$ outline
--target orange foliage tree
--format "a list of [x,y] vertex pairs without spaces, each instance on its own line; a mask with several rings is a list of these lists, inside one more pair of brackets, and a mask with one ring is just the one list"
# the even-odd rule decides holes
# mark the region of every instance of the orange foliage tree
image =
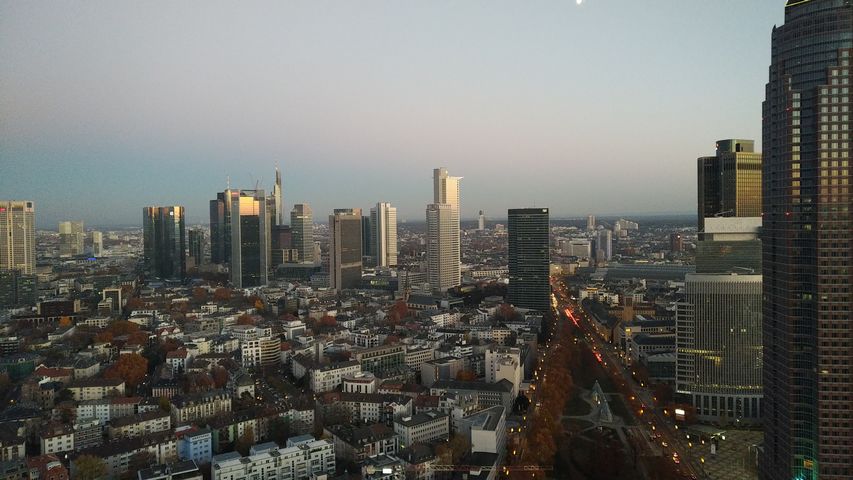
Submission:
[[254,317],[248,314],[244,314],[239,317],[238,316],[237,323],[239,325],[255,325],[255,322]]
[[140,354],[135,353],[121,355],[115,364],[111,365],[104,373],[104,378],[118,378],[123,380],[128,388],[134,389],[142,382],[146,375],[148,370],[148,360]]

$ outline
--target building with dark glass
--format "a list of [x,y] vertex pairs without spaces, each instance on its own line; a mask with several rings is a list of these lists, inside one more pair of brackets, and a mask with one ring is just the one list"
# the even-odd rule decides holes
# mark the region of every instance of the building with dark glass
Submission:
[[184,206],[153,206],[143,208],[143,254],[145,269],[147,274],[160,279],[183,280],[186,275],[186,252],[185,215]]
[[0,270],[0,308],[11,308],[31,305],[35,305],[38,297],[37,278],[36,274],[26,274],[19,270]]
[[193,265],[197,267],[202,265],[204,260],[204,244],[205,238],[204,231],[200,228],[191,228],[188,232],[188,239],[189,257],[192,259]]
[[757,217],[761,215],[762,208],[761,195],[761,182],[762,154],[754,151],[754,140],[727,139],[717,141],[715,156],[698,158],[698,178],[699,232],[704,231],[704,218],[719,216],[732,217]]
[[508,209],[508,246],[509,268],[508,302],[514,306],[546,312],[550,309],[550,290],[549,209],[545,208]]
[[850,286],[853,256],[853,228],[850,166],[851,158],[851,61],[853,57],[853,3],[849,0],[789,0],[785,8],[785,23],[773,29],[770,68],[763,110],[763,304],[764,442],[758,465],[762,479],[840,480],[853,478],[853,307],[853,291]]
[[232,193],[231,208],[231,250],[230,273],[232,285],[236,288],[248,288],[266,285],[268,280],[270,232],[269,217],[266,212],[267,200],[263,190],[240,190]]
[[210,201],[210,253],[211,263],[218,264],[229,264],[231,256],[231,213],[232,197],[238,194],[236,190],[227,189],[223,192],[217,193],[217,198]]
[[297,254],[297,260],[301,263],[315,263],[314,253],[314,238],[313,234],[314,222],[312,210],[308,204],[295,204],[291,212],[291,220],[292,244]]
[[362,214],[360,208],[352,209],[335,209],[334,214],[329,216],[330,239],[329,258],[329,269],[330,287],[335,290],[354,289],[361,287],[362,263]]

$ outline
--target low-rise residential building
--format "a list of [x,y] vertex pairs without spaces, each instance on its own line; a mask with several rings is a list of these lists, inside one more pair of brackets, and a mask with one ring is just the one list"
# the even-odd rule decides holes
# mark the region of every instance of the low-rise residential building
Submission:
[[178,458],[185,461],[194,461],[201,464],[205,464],[209,462],[212,457],[212,434],[210,429],[193,426],[183,426],[175,429],[175,436],[177,440],[177,444]]
[[360,462],[369,457],[382,454],[394,455],[399,447],[399,436],[387,425],[380,423],[359,426],[350,424],[340,425],[332,425],[325,428],[324,434],[332,437],[335,445],[335,453],[338,458],[344,461]]
[[340,386],[344,377],[356,375],[362,371],[362,367],[358,361],[352,360],[349,361],[331,364],[313,368],[308,371],[309,379],[309,385],[312,391],[319,393],[333,390]]
[[353,359],[360,363],[362,371],[369,371],[375,374],[379,374],[383,371],[405,365],[405,351],[403,345],[396,344],[394,345],[383,345],[376,347],[363,349],[353,350]]
[[171,399],[171,415],[174,423],[182,423],[207,418],[231,411],[231,397],[223,390],[212,390],[210,391],[193,394],[176,396]]
[[65,387],[71,392],[73,400],[80,402],[91,400],[96,400],[111,396],[123,396],[125,393],[125,384],[123,380],[119,379],[95,378],[86,378],[84,379],[74,380]]
[[169,413],[161,410],[156,410],[125,417],[121,417],[111,420],[108,429],[108,437],[112,439],[126,437],[134,437],[148,435],[157,432],[168,431],[171,427],[171,418]]
[[265,337],[249,339],[241,343],[241,356],[243,366],[249,368],[274,366],[280,364],[281,360],[281,339],[276,336]]
[[191,461],[183,461],[172,463],[155,465],[138,471],[137,476],[137,480],[202,480],[204,477],[196,462]]
[[288,440],[288,446],[283,448],[272,442],[255,446],[251,448],[248,456],[244,457],[235,451],[214,456],[211,463],[211,480],[241,480],[249,478],[303,480],[314,479],[321,475],[332,475],[335,471],[335,444],[327,440],[311,440],[291,444]]
[[399,418],[394,421],[394,430],[401,438],[401,442],[404,447],[412,445],[416,443],[425,443],[436,440],[449,438],[450,432],[450,427],[449,416],[445,413],[429,411],[411,416]]

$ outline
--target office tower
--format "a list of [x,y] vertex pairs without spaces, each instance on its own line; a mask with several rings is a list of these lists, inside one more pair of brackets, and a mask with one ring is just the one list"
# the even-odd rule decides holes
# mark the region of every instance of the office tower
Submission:
[[376,252],[375,249],[375,232],[372,227],[371,216],[366,215],[362,217],[362,245],[364,262],[368,265],[375,265]]
[[314,263],[317,258],[314,254],[315,250],[313,232],[313,214],[309,204],[295,204],[291,212],[291,224],[293,248],[297,250],[298,257],[298,261],[302,263]]
[[480,209],[478,219],[478,230],[483,231],[485,230],[485,218],[484,211]]
[[509,268],[508,302],[517,307],[532,309],[542,312],[548,312],[550,305],[550,287],[549,212],[547,208],[508,209],[508,246]]
[[761,226],[761,217],[721,218],[706,218],[705,231],[697,246],[697,273],[685,277],[685,301],[678,304],[676,319],[676,390],[690,398],[700,420],[718,423],[759,423],[761,419],[762,384],[761,371],[762,340],[761,327],[762,278],[760,241],[758,237]]
[[698,194],[698,219],[700,232],[704,230],[704,218],[717,216],[754,217],[760,216],[762,212],[761,190],[762,166],[762,154],[754,151],[754,140],[727,139],[717,141],[715,156],[699,158],[697,162]]
[[103,253],[103,236],[102,232],[98,231],[91,231],[92,251],[92,255],[99,258]]
[[34,203],[30,201],[0,201],[0,270],[19,270],[25,274],[35,274],[35,212]]
[[185,218],[184,206],[153,206],[143,208],[143,248],[145,269],[148,274],[161,279],[183,280],[186,275],[186,253]]
[[594,249],[596,261],[601,262],[612,260],[612,231],[607,229],[602,229],[597,232],[593,238],[594,242]]
[[460,182],[463,177],[455,177],[449,176],[447,169],[443,168],[434,169],[434,204],[448,204],[454,207],[458,210],[460,206]]
[[460,249],[459,234],[459,218],[457,209],[448,204],[429,204],[426,209],[427,231],[427,247],[426,245],[428,267],[427,278],[432,290],[438,292],[445,292],[461,283]]
[[772,58],[763,109],[763,225],[762,232],[764,296],[763,312],[764,356],[764,449],[759,461],[761,479],[841,480],[853,478],[853,395],[853,369],[849,368],[853,352],[853,293],[849,287],[853,239],[851,220],[850,163],[851,111],[850,79],[853,56],[853,3],[848,0],[789,0],[785,8],[785,23],[772,31]]
[[463,177],[452,177],[445,168],[434,169],[434,203],[427,206],[427,251],[428,277],[431,287],[434,291],[443,292],[450,288],[457,286],[461,283],[461,259],[459,222],[460,218],[460,181]]
[[362,263],[362,256],[361,231],[362,219],[361,208],[353,209],[335,209],[334,214],[329,216],[330,241],[329,256],[329,269],[330,287],[337,291],[357,288],[361,285]]
[[218,264],[229,264],[231,259],[231,224],[232,198],[239,193],[229,188],[223,192],[217,193],[217,198],[210,201],[210,235],[211,263]]
[[374,248],[375,264],[379,267],[392,267],[397,265],[397,210],[388,203],[380,202],[370,211],[371,239],[371,244]]
[[271,255],[270,259],[272,272],[280,265],[284,263],[294,262],[298,261],[298,253],[293,244],[293,233],[291,227],[287,225],[276,225],[271,228]]
[[204,231],[200,228],[191,228],[188,233],[188,237],[189,257],[192,258],[193,265],[197,267],[203,265],[204,255]]
[[232,285],[236,288],[249,288],[267,285],[268,276],[270,233],[269,218],[266,211],[266,197],[263,190],[239,190],[232,195],[231,208],[231,263],[230,272]]
[[676,391],[690,398],[699,420],[720,423],[743,424],[760,422],[762,389],[761,382],[761,324],[762,278],[760,274],[708,273],[685,275],[685,301],[677,308],[676,333],[677,358],[676,363]]
[[281,173],[278,167],[276,165],[276,170],[275,183],[273,191],[274,204],[276,212],[273,225],[285,225],[284,206],[283,190]]
[[595,230],[596,226],[596,220],[594,215],[588,215],[587,220],[587,231],[591,231]]
[[84,253],[84,242],[85,238],[84,229],[84,225],[82,221],[64,221],[59,223],[58,232],[59,230],[59,250],[60,256],[65,257],[81,255]]
[[761,217],[744,217],[736,218],[712,217],[706,218],[705,231],[700,236],[696,249],[696,273],[723,273],[731,271],[746,273],[761,273],[761,243],[759,236],[762,223]]
[[0,270],[0,308],[10,308],[35,305],[38,297],[37,278],[36,274],[26,274],[17,269],[12,270]]
[[683,236],[681,232],[670,233],[670,250],[672,253],[683,252]]

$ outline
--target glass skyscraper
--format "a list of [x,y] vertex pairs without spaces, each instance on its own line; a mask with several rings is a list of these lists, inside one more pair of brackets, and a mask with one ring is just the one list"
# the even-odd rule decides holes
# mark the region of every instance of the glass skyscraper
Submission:
[[773,29],[771,61],[763,111],[763,315],[764,448],[760,458],[760,478],[767,480],[807,479],[836,480],[853,478],[853,345],[853,293],[850,286],[853,245],[850,180],[851,93],[850,66],[853,55],[853,0],[789,0],[785,8],[785,24]]
[[704,231],[704,218],[717,216],[732,217],[759,217],[762,211],[761,184],[762,154],[754,152],[754,140],[727,139],[718,141],[716,145],[716,155],[711,157],[702,157],[698,159],[698,178],[699,232]]
[[231,207],[231,251],[230,272],[232,285],[236,288],[246,288],[266,285],[268,281],[268,275],[270,235],[269,217],[266,211],[267,199],[263,190],[241,190],[232,194]]
[[210,201],[210,235],[211,263],[218,264],[229,264],[231,257],[231,219],[232,197],[237,193],[235,190],[227,189],[223,192],[217,193],[217,198]]
[[550,306],[550,287],[549,212],[547,208],[508,209],[508,246],[509,268],[508,302],[514,306],[548,313]]
[[183,280],[186,275],[186,245],[184,208],[180,206],[167,206],[161,207],[153,206],[143,208],[143,247],[145,269],[148,274],[161,279]]

